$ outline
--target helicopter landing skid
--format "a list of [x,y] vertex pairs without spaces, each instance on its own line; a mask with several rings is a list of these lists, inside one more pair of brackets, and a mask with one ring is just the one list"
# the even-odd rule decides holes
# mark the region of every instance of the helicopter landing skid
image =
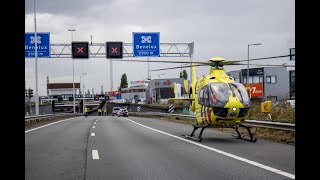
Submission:
[[[235,126],[234,128],[236,131],[238,135],[239,136],[234,136],[233,134],[233,136],[238,138],[239,139],[240,139],[252,142],[256,142],[257,140],[258,139],[254,138],[252,133],[250,129],[251,128],[253,127],[249,126],[247,126],[242,124],[239,126]],[[243,138],[245,135],[242,136],[239,131],[238,129],[239,127],[243,127],[248,131],[250,138],[251,139],[247,139]]]
[[[203,137],[201,137],[204,130],[204,129],[208,127],[209,125],[204,126],[202,125],[196,124],[192,126],[194,127],[194,128],[191,134],[189,135],[185,135],[186,138],[191,139],[196,141],[201,142],[202,138]],[[198,128],[201,128],[200,135],[199,133],[198,137],[193,137],[195,132]]]

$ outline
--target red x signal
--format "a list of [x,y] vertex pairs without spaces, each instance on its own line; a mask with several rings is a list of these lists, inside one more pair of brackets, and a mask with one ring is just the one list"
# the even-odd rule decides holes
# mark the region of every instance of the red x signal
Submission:
[[78,46],[77,50],[78,48],[78,52],[76,53],[83,53],[83,47],[79,48]]
[[112,52],[110,53],[117,53],[117,49],[119,48],[112,48]]
[[123,55],[123,43],[119,41],[115,41],[111,42],[106,42],[106,58],[109,59],[122,59]]

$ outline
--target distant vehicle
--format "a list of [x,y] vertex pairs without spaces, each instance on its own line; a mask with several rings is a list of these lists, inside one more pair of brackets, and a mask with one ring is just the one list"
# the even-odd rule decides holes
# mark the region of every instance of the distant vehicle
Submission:
[[128,117],[129,116],[129,112],[125,109],[120,109],[117,113],[118,117],[123,116],[124,117]]
[[119,107],[113,107],[112,114],[112,116],[117,115],[117,112],[120,111],[121,108]]

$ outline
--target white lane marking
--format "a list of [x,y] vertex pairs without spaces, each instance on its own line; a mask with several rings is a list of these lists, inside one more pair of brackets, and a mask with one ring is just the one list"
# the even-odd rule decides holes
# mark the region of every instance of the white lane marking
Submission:
[[32,129],[25,131],[25,133],[33,131],[37,129],[38,129],[48,126],[61,122],[73,119],[77,118],[79,117],[73,117],[75,118],[71,118],[63,120],[62,120],[52,123],[42,126]]
[[292,179],[295,179],[295,175],[279,170],[262,164],[246,159],[229,153],[213,148],[202,144],[185,139],[168,133],[152,128],[136,122],[127,118],[124,118],[136,124],[154,131],[164,134],[177,139],[193,144],[209,150],[219,153],[224,155],[238,160],[255,166],[272,172],[288,177]]
[[95,128],[95,126],[94,126],[91,128]]
[[99,157],[98,150],[92,150],[92,158],[95,159],[99,159]]
[[91,136],[95,136],[95,133],[91,133]]

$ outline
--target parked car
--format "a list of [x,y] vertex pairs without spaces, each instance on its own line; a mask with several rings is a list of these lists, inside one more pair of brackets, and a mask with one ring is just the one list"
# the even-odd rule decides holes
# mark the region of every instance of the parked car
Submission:
[[129,116],[129,112],[125,109],[120,109],[117,113],[118,117],[123,116],[124,117],[128,117]]
[[122,109],[119,107],[113,107],[112,113],[112,117],[113,116],[118,114],[116,113]]

